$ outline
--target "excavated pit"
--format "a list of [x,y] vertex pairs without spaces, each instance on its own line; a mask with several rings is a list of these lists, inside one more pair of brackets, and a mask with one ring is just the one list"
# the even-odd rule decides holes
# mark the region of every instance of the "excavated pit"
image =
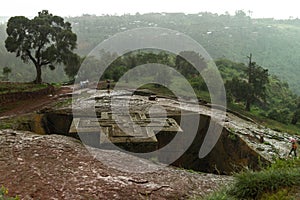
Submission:
[[[231,174],[239,171],[245,168],[258,169],[261,167],[261,164],[265,164],[269,162],[265,158],[261,157],[258,153],[248,146],[246,142],[237,135],[233,133],[229,130],[225,128],[219,127],[222,128],[222,132],[217,142],[210,153],[206,156],[204,158],[200,159],[198,155],[201,148],[209,126],[212,117],[205,115],[200,115],[199,125],[198,129],[197,134],[189,148],[185,152],[180,158],[175,161],[172,165],[183,168],[190,169],[197,171],[213,173],[220,174]],[[188,120],[186,127],[192,126],[194,122]],[[187,118],[194,119],[193,114],[188,114]],[[218,123],[212,122],[213,126],[220,126]],[[183,133],[185,133],[186,129],[185,131],[183,127]]]
[[[258,153],[248,146],[246,142],[237,135],[224,128],[223,129],[218,141],[210,153],[205,158],[199,159],[198,155],[211,120],[210,116],[200,114],[200,118],[197,133],[192,143],[189,147],[172,165],[178,167],[197,171],[221,174],[231,174],[240,170],[246,167],[254,169],[258,169],[261,163],[266,163],[269,162],[258,154]],[[72,127],[73,117],[70,112],[58,112],[52,111],[39,114],[35,114],[29,125],[31,131],[41,134],[57,134],[69,136],[79,139],[78,133]],[[117,138],[111,142],[128,152],[145,153],[157,150],[167,145],[171,142],[176,135],[174,130],[170,132],[166,131],[155,132],[155,138],[147,138],[143,141],[135,140],[122,140],[118,142]],[[167,116],[176,123],[183,129],[176,134],[190,134],[189,133],[188,127],[194,126],[195,122],[193,120],[197,114],[189,112],[182,115],[174,114],[174,112]],[[91,131],[87,131],[86,140],[81,134],[80,139],[91,146],[99,148],[106,148],[104,142],[101,146],[100,140],[101,134]],[[181,147],[179,143],[168,154],[169,158],[161,157],[161,155],[157,155],[156,159],[161,162],[166,162],[176,156]],[[185,118],[185,124],[180,124],[181,118]],[[128,137],[125,135],[120,135],[120,138]],[[109,131],[116,130],[117,129],[112,129]]]

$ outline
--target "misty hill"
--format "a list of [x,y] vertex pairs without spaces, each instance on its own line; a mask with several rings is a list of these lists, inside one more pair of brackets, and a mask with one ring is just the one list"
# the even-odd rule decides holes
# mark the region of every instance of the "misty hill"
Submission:
[[154,14],[114,16],[85,16],[67,19],[73,23],[73,27],[79,38],[79,52],[86,54],[96,45],[101,41],[111,36],[115,33],[138,27],[163,27],[177,30],[186,34],[200,43],[214,59],[225,57],[231,60],[239,62],[246,62],[248,53],[252,52],[256,62],[264,67],[269,69],[271,73],[278,75],[282,79],[287,81],[293,90],[300,94],[300,89],[298,88],[300,71],[297,69],[300,64],[300,20],[252,19],[241,12],[234,16],[206,13],[186,15],[181,13],[169,14]]
[[[214,59],[225,58],[238,62],[247,62],[247,56],[251,51],[256,62],[269,70],[271,74],[276,74],[279,78],[288,82],[292,90],[300,95],[300,89],[298,88],[300,71],[297,69],[300,64],[300,19],[288,20],[260,19],[252,19],[240,10],[235,16],[206,13],[192,14],[187,15],[182,13],[158,13],[115,16],[104,15],[104,16],[85,15],[78,17],[67,18],[72,24],[74,32],[78,34],[78,53],[82,55],[86,55],[98,44],[105,39],[117,33],[134,28],[143,27],[163,27],[183,32],[197,41],[203,46]],[[15,60],[13,55],[8,55],[3,45],[0,46],[0,68],[7,65],[13,69],[20,65],[25,66],[19,60]],[[59,80],[67,78],[61,73],[54,72],[50,73],[45,73],[44,79]],[[28,66],[21,69],[27,73],[25,73],[27,80],[33,72],[33,68]],[[0,34],[0,38],[2,45],[5,38],[5,25],[1,25]]]

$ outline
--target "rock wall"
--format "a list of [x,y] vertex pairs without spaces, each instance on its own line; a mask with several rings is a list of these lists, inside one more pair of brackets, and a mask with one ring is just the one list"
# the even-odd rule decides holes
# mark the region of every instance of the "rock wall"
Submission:
[[[198,155],[208,128],[211,118],[205,115],[200,115],[199,128],[196,136],[192,144],[186,152],[177,160],[172,164],[176,166],[194,170],[198,171],[214,173],[221,174],[230,174],[239,171],[244,167],[255,169],[260,168],[260,164],[268,163],[268,161],[264,158],[257,152],[250,147],[248,145],[242,138],[235,134],[230,132],[230,130],[224,128],[218,141],[211,152],[205,157],[201,159],[199,159]],[[196,122],[190,121],[191,127]],[[184,135],[189,133],[183,129]],[[219,126],[217,123],[215,126]]]
[[68,134],[73,118],[73,116],[68,114],[58,113],[54,113],[51,112],[43,114],[43,119],[42,121],[44,129],[46,134],[56,134],[69,136]]
[[[211,118],[206,115],[200,115],[199,124],[197,134],[192,143],[185,153],[175,161],[172,165],[183,168],[199,171],[220,174],[232,174],[233,172],[237,172],[246,167],[254,169],[259,169],[261,164],[265,164],[269,161],[266,159],[253,149],[238,135],[225,128],[224,127],[218,141],[210,153],[205,158],[199,159],[198,155],[208,128]],[[30,131],[42,134],[56,134],[70,136],[79,139],[78,135],[70,135],[69,131],[73,118],[69,111],[64,112],[60,111],[47,112],[33,115],[30,125]],[[174,118],[179,125],[181,120],[184,116],[186,125],[182,126],[183,132],[179,134],[187,135],[190,132],[183,127],[190,127],[194,126],[194,115],[199,115],[199,114],[188,113],[190,114],[168,116]],[[120,147],[129,152],[150,152],[148,146],[141,143],[139,143]],[[152,146],[156,146],[160,148],[168,144],[173,139],[174,135],[169,134],[157,133],[158,143],[157,145],[151,143]],[[168,155],[168,158],[157,156],[158,160],[162,162],[169,162],[168,159],[173,160],[182,147],[178,143]],[[184,135],[182,139],[186,139]],[[217,123],[215,126],[219,126]]]
[[15,129],[20,130],[26,131],[30,131],[38,134],[43,135],[55,134],[69,136],[79,139],[78,135],[69,135],[69,131],[73,118],[71,111],[67,110],[62,110],[64,111],[59,110],[61,111],[44,111],[27,115],[26,120],[25,120],[18,124],[16,124]]

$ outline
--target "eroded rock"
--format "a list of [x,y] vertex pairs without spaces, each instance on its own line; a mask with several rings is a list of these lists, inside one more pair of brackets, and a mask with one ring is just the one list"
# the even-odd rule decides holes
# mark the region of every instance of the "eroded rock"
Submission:
[[192,173],[168,167],[163,167],[145,160],[131,156],[120,152],[103,150],[99,150],[104,159],[111,159],[119,162],[125,164],[129,162],[134,166],[135,162],[137,168],[143,168],[143,163],[148,167],[153,168],[153,172],[149,173],[145,173],[120,171],[99,161],[92,157],[84,146],[77,140],[69,137],[58,135],[38,135],[30,132],[7,130],[0,130],[0,169],[1,173],[0,180],[0,184],[8,188],[12,196],[17,195],[24,199],[150,199],[185,199],[189,196],[194,195],[202,196],[214,190],[222,185],[232,181],[231,177],[208,174],[204,174]]

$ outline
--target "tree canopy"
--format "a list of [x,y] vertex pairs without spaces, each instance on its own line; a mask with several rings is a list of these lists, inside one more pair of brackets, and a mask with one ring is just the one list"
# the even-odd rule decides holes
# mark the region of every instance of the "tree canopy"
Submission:
[[53,70],[57,64],[70,64],[70,58],[74,57],[73,51],[76,47],[77,35],[72,32],[72,28],[70,22],[64,22],[63,18],[58,16],[54,16],[46,10],[43,11],[39,12],[37,16],[32,19],[29,19],[23,16],[19,16],[11,17],[8,22],[6,31],[8,36],[5,42],[5,46],[8,52],[15,53],[17,57],[20,57],[22,61],[26,63],[30,61],[34,64],[36,71],[36,77],[34,81],[36,83],[42,83],[41,72],[42,66],[47,66]]
[[12,71],[11,68],[7,67],[4,67],[3,70],[2,74],[4,75],[4,80],[7,81],[9,80],[9,75]]
[[[203,57],[200,54],[193,51],[182,51],[176,56],[175,67],[176,69],[180,70],[183,75],[186,76],[190,76],[194,75],[199,74],[199,71],[201,71],[207,67],[207,64]],[[191,63],[190,63],[184,58],[187,58]]]
[[246,75],[246,78],[243,78],[233,77],[232,80],[227,81],[225,85],[229,94],[229,96],[231,95],[238,101],[245,101],[246,106],[245,110],[250,111],[250,106],[255,102],[265,101],[266,95],[266,85],[269,81],[268,76],[269,78],[268,70],[263,68],[255,63],[256,62],[252,62],[252,56],[250,53],[248,67],[245,71]]

